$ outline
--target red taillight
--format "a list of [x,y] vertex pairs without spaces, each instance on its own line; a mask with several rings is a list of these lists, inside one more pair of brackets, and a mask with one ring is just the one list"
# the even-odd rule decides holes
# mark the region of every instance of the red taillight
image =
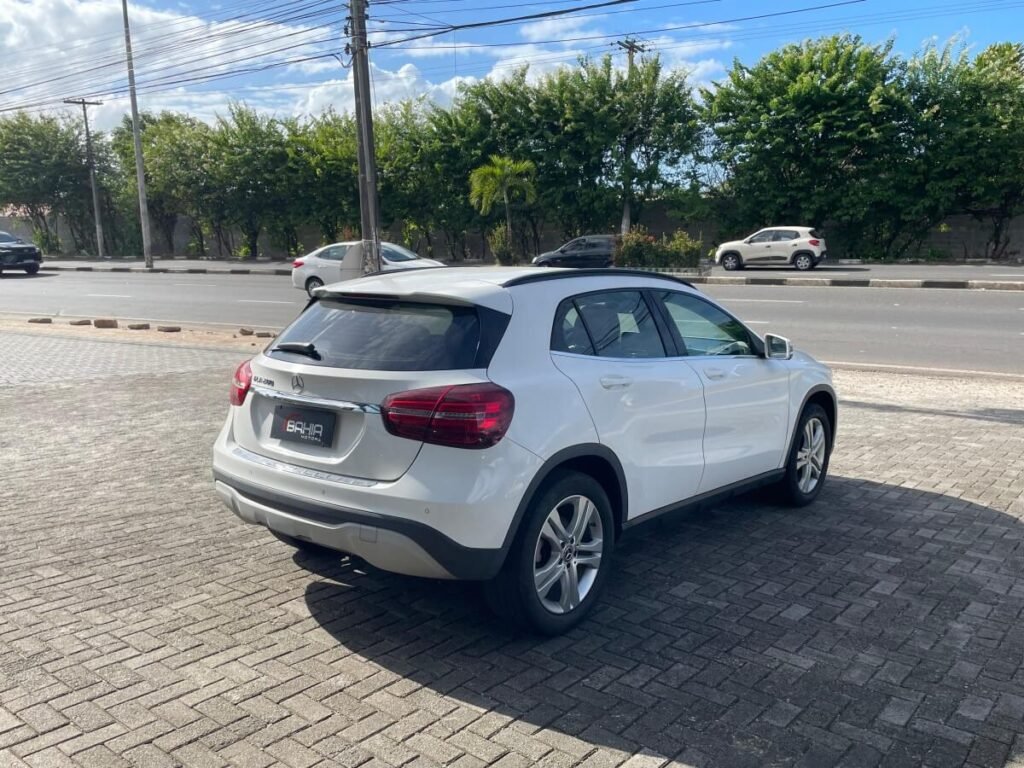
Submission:
[[249,360],[238,365],[231,384],[230,395],[230,401],[232,405],[239,406],[243,404],[251,385],[252,379],[252,374]]
[[493,383],[436,387],[397,393],[386,397],[382,405],[382,416],[385,427],[393,435],[444,446],[468,448],[488,448],[501,440],[510,425],[514,410],[514,398],[511,392]]
[[817,247],[820,243],[821,241],[817,239],[811,239],[808,241],[811,246],[813,246]]
[[305,262],[301,259],[295,259],[297,260],[293,261],[292,267],[294,268],[298,268],[303,266]]

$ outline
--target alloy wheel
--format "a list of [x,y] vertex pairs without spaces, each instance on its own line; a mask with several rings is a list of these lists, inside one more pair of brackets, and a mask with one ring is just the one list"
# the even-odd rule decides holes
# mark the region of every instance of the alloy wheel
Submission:
[[816,417],[812,417],[805,423],[801,440],[801,444],[796,457],[797,483],[800,491],[805,494],[809,494],[814,491],[821,479],[824,465],[826,449],[825,430],[821,420]]
[[534,561],[534,585],[541,603],[546,610],[555,614],[565,614],[571,612],[581,604],[593,587],[601,566],[604,538],[601,517],[594,503],[584,495],[572,495],[559,502],[549,513],[541,529],[535,546]]

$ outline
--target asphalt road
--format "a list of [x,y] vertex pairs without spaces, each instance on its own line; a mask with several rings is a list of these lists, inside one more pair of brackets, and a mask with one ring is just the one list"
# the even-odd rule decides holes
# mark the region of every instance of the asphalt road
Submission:
[[[1024,374],[1024,292],[933,289],[817,288],[770,286],[703,286],[705,292],[723,302],[760,333],[771,331],[790,337],[797,346],[826,361],[1013,373]],[[72,273],[64,272],[32,277],[4,273],[0,286],[0,313],[124,318],[185,323],[280,328],[296,315],[304,304],[304,293],[292,288],[288,277],[163,274]]]

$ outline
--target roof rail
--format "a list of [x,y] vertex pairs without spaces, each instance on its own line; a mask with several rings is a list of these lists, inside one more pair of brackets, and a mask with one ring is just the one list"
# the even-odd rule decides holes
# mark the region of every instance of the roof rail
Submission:
[[540,273],[535,272],[511,278],[502,284],[507,287],[559,279],[619,275],[635,277],[643,277],[668,281],[695,289],[691,283],[669,274],[636,269],[613,268],[574,268],[554,269]]

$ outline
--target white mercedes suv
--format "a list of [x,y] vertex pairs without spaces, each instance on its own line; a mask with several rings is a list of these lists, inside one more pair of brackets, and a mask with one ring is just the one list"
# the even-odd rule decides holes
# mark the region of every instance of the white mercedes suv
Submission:
[[231,386],[229,414],[213,450],[215,490],[243,521],[263,525],[290,546],[348,552],[382,569],[412,576],[483,580],[488,602],[500,615],[544,633],[557,634],[577,624],[593,606],[609,576],[616,540],[631,527],[666,513],[769,482],[792,504],[813,502],[825,481],[838,413],[829,369],[771,334],[762,339],[726,310],[687,284],[666,276],[632,271],[534,268],[457,269],[439,268],[377,275],[320,288],[306,310],[258,356],[240,365]]

